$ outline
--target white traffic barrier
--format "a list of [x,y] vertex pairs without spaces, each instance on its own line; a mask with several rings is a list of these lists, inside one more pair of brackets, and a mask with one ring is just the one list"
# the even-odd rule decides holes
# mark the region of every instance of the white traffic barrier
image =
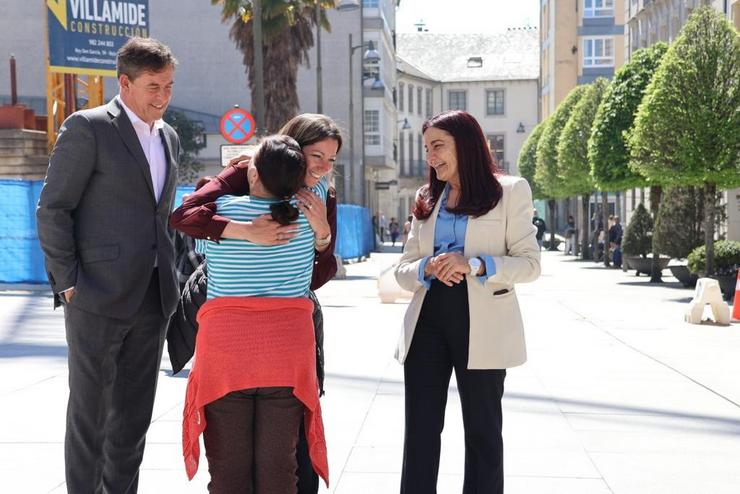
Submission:
[[720,287],[717,280],[709,278],[699,278],[696,285],[694,297],[690,303],[685,315],[685,321],[694,324],[699,324],[702,322],[704,310],[706,305],[710,305],[713,318],[716,324],[728,325],[730,322],[730,310],[729,306],[723,299]]

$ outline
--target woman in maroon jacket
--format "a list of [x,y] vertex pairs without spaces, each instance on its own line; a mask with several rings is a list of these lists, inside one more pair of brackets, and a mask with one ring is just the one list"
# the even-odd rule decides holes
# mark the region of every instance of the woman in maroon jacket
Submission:
[[[267,215],[258,218],[251,222],[240,222],[217,215],[215,200],[224,195],[249,195],[249,187],[246,174],[248,158],[241,157],[234,160],[218,175],[185,199],[182,205],[171,214],[170,223],[172,227],[192,237],[217,241],[223,238],[243,239],[265,245],[285,245],[295,234],[291,225],[283,226],[273,220]],[[314,319],[316,325],[317,365],[319,381],[323,383],[323,329],[321,308],[313,292],[333,278],[337,269],[334,253],[336,237],[336,195],[331,188],[325,205],[310,191],[298,192],[299,207],[308,219],[314,232],[316,254],[311,285],[311,297],[315,304]],[[335,123],[327,116],[316,114],[302,114],[291,119],[278,133],[295,139],[301,146],[307,162],[306,186],[315,186],[322,177],[330,173],[342,144],[341,134]],[[311,466],[304,434],[302,429],[298,450],[298,494],[313,494],[318,492],[319,479]]]

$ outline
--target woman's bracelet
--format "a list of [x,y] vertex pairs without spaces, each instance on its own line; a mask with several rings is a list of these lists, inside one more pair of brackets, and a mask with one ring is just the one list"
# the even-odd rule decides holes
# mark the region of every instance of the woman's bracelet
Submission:
[[315,243],[317,247],[323,247],[329,245],[331,241],[332,237],[331,233],[329,233],[326,237],[322,239],[318,238],[315,238]]

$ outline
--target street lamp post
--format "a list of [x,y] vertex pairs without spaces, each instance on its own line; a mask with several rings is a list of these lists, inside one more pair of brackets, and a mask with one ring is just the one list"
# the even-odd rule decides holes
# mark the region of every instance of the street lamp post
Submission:
[[[363,57],[363,61],[377,63],[380,59],[378,52],[375,50],[372,41],[355,46],[353,46],[353,38],[351,32],[349,35],[349,67],[348,71],[349,75],[349,152],[350,156],[349,161],[349,165],[350,174],[354,173],[354,107],[353,84],[353,55],[356,50],[366,47],[368,48]],[[364,187],[358,187],[353,175],[350,184],[353,193],[352,196],[354,199],[357,195],[361,195],[359,203],[365,204],[364,191]],[[362,182],[365,178],[365,167],[363,158],[360,177]]]
[[323,113],[323,101],[322,78],[322,66],[321,43],[321,9],[320,0],[316,0],[315,11],[317,29],[316,38],[316,50],[317,56],[316,60],[317,96],[317,113]]
[[256,134],[258,137],[266,134],[264,90],[263,51],[262,14],[262,0],[253,0],[252,4],[253,10],[253,33],[255,84],[255,100],[253,104],[256,120]]

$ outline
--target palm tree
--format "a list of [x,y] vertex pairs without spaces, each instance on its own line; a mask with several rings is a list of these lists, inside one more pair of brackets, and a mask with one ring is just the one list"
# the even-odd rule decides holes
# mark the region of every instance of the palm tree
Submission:
[[[263,58],[265,89],[265,126],[269,132],[275,132],[286,122],[298,113],[299,105],[296,88],[297,72],[299,64],[309,63],[308,52],[314,45],[314,30],[317,23],[316,14],[316,2],[320,3],[322,15],[320,21],[322,27],[329,32],[330,26],[324,10],[335,7],[335,0],[262,0]],[[230,37],[242,53],[253,103],[255,101],[254,60],[254,50],[252,30],[252,0],[211,0],[212,5],[221,5],[222,9],[221,15],[223,23],[232,22]]]

